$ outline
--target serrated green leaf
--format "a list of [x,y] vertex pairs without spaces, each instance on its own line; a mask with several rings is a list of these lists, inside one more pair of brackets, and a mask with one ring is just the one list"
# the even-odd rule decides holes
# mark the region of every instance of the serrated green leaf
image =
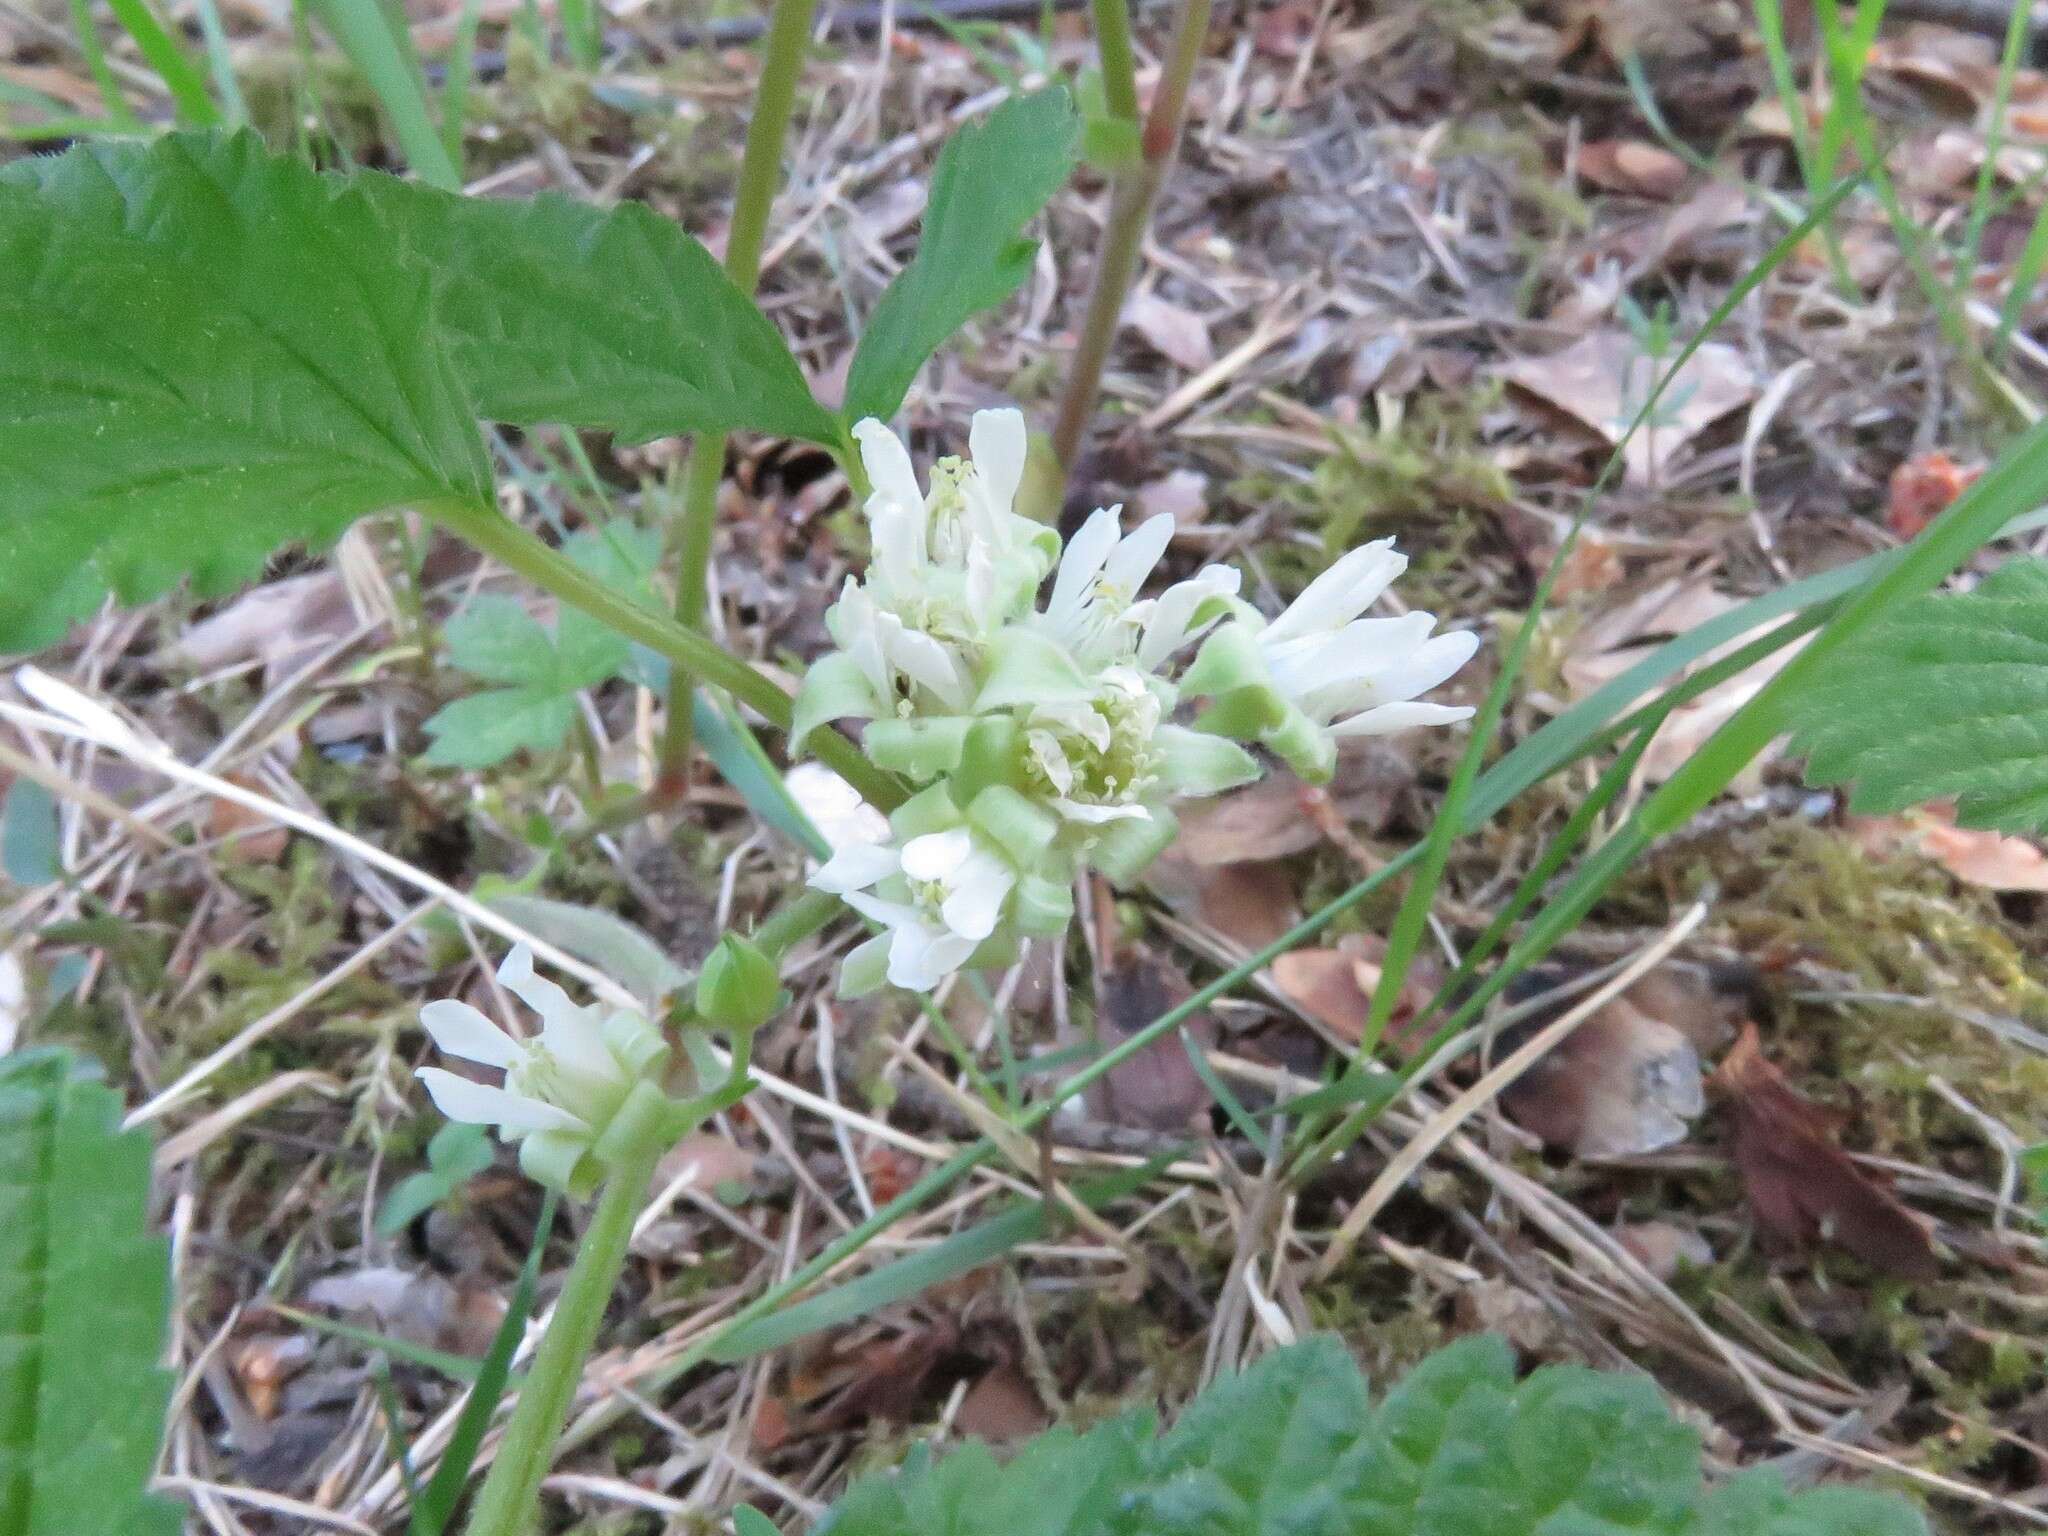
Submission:
[[72,1057],[57,1051],[33,1051],[0,1058],[0,1279],[0,1530],[12,1536],[76,1536],[82,1532],[121,1532],[125,1536],[175,1536],[182,1524],[177,1506],[147,1495],[172,1384],[158,1363],[165,1343],[169,1294],[167,1245],[148,1231],[145,1209],[151,1180],[148,1137],[119,1131],[120,1103],[110,1089],[81,1078]]
[[360,182],[413,263],[438,275],[437,321],[480,417],[515,424],[557,423],[608,428],[633,441],[671,434],[750,430],[834,443],[837,426],[811,395],[799,367],[775,328],[700,244],[673,222],[638,203],[603,210],[550,194],[531,200],[465,198],[370,174]]
[[505,594],[487,593],[476,596],[444,626],[443,634],[449,663],[485,681],[515,686],[553,686],[559,667],[554,638],[521,601]]
[[818,1536],[1455,1536],[1901,1536],[1926,1536],[1926,1524],[1905,1502],[1858,1490],[1787,1491],[1772,1473],[1751,1473],[1709,1492],[1700,1481],[1698,1436],[1677,1422],[1648,1378],[1551,1365],[1517,1381],[1511,1351],[1497,1338],[1461,1340],[1428,1359],[1374,1407],[1356,1365],[1337,1341],[1321,1337],[1275,1353],[1195,1399],[1172,1430],[1155,1440],[1148,1414],[1130,1415],[1077,1436],[1059,1429],[1035,1440],[1005,1466],[973,1444],[935,1463],[917,1455],[900,1471],[857,1484],[818,1527]]
[[[575,694],[630,669],[634,650],[625,637],[579,609],[564,608],[552,633],[517,600],[502,594],[482,594],[451,620],[443,631],[451,664],[480,678],[505,686],[450,703],[423,723],[433,742],[423,759],[430,765],[475,769],[493,766],[521,750],[544,752],[560,749],[575,720]],[[659,537],[647,530],[616,528],[580,532],[565,543],[563,552],[623,596],[652,606],[648,577],[659,550]]]
[[848,376],[845,413],[849,420],[892,417],[921,366],[968,318],[1005,300],[1023,284],[1038,246],[1021,232],[1071,174],[1079,135],[1079,117],[1064,86],[1054,86],[1005,102],[981,122],[961,128],[947,143],[935,167],[918,252],[878,301],[858,345]]
[[1851,809],[1881,815],[1934,799],[1955,797],[1961,825],[2020,832],[2048,825],[2048,562],[2023,558],[2009,563],[1968,594],[1929,595],[1912,600],[1842,648],[1819,674],[1811,691],[1797,703],[1796,747],[1809,753],[1807,777],[1814,784],[1853,783]]
[[493,493],[479,435],[458,381],[433,344],[427,274],[400,264],[370,203],[343,182],[266,152],[254,136],[178,135],[141,145],[99,142],[0,169],[0,542],[9,578],[0,590],[0,647],[16,651],[49,642],[111,589],[126,602],[150,599],[189,574],[203,591],[219,591],[254,576],[271,550],[289,542],[327,543],[363,514],[395,506],[450,501],[488,503]]
[[451,702],[425,721],[423,727],[433,740],[422,760],[431,766],[471,769],[492,767],[521,751],[541,753],[560,749],[575,721],[574,694],[552,688],[511,688],[491,690]]

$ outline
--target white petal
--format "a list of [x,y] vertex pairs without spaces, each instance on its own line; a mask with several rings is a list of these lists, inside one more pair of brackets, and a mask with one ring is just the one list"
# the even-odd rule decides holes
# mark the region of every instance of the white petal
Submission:
[[964,709],[967,702],[968,680],[957,658],[951,650],[930,635],[908,629],[890,615],[882,615],[882,634],[885,653],[890,661],[907,676],[931,690],[951,709]]
[[959,870],[952,888],[942,904],[941,914],[949,931],[978,943],[994,931],[1004,902],[1015,883],[1015,875],[1005,863],[992,853],[975,853]]
[[915,926],[923,922],[922,914],[915,908],[903,903],[891,901],[862,892],[846,892],[841,897],[852,909],[871,920],[893,930],[907,926]]
[[1376,541],[1346,554],[1313,581],[1264,634],[1272,642],[1335,628],[1357,617],[1382,595],[1407,567],[1407,559],[1393,548],[1392,539]]
[[1108,557],[1119,541],[1118,514],[1113,508],[1095,511],[1068,544],[1061,558],[1046,612],[1048,617],[1069,616],[1079,609]]
[[929,562],[926,538],[928,515],[920,504],[903,506],[877,496],[871,503],[870,523],[874,571],[878,571],[886,593],[897,597],[916,588]]
[[472,1006],[452,999],[443,999],[426,1004],[420,1011],[421,1022],[439,1050],[444,1054],[499,1068],[509,1067],[520,1055],[520,1045],[504,1030]]
[[439,1068],[420,1068],[416,1074],[441,1112],[452,1120],[475,1124],[496,1125],[507,1131],[563,1131],[588,1135],[590,1128],[582,1119],[553,1105],[514,1094],[502,1088],[476,1083]]
[[863,465],[875,493],[870,502],[871,516],[875,499],[883,499],[905,509],[923,509],[924,499],[908,451],[896,435],[877,419],[865,418],[853,427],[853,434],[860,448]]
[[1377,677],[1424,649],[1436,620],[1428,613],[1413,613],[1396,618],[1357,620],[1335,630],[1265,648],[1275,685],[1291,696],[1302,697],[1337,684]]
[[962,964],[977,946],[976,941],[961,938],[936,928],[915,924],[895,929],[890,946],[888,976],[894,985],[916,992],[929,992]]
[[1372,682],[1383,703],[1411,699],[1441,684],[1465,665],[1477,648],[1478,637],[1475,633],[1458,631],[1438,636],[1375,674]]
[[1011,511],[1024,474],[1028,449],[1027,431],[1022,413],[1014,408],[979,411],[973,416],[968,437],[973,465],[984,486],[992,512],[998,517]]
[[966,827],[957,827],[941,832],[926,834],[909,840],[902,850],[902,866],[905,874],[914,880],[951,882],[975,854],[973,835]]
[[541,1016],[546,1025],[580,1012],[559,985],[536,974],[531,950],[525,943],[516,945],[501,965],[498,974],[499,981]]
[[1380,706],[1332,725],[1329,729],[1332,737],[1343,739],[1382,736],[1417,727],[1455,723],[1469,718],[1475,713],[1471,707],[1454,707],[1425,702],[1398,702]]
[[1081,803],[1064,797],[1053,800],[1054,808],[1067,819],[1083,824],[1098,825],[1121,820],[1148,820],[1150,813],[1142,805],[1101,805]]
[[838,849],[809,879],[809,886],[825,892],[842,895],[872,886],[901,870],[901,861],[894,849],[885,845],[857,844]]
[[1173,585],[1149,605],[1144,633],[1136,657],[1139,667],[1153,671],[1213,622],[1214,618],[1197,628],[1191,628],[1197,610],[1212,599],[1236,595],[1241,583],[1240,573],[1233,568],[1211,564],[1193,578]]
[[1123,539],[1106,562],[1104,580],[1115,585],[1128,599],[1135,596],[1163,555],[1175,531],[1175,520],[1171,513],[1160,513],[1147,520]]

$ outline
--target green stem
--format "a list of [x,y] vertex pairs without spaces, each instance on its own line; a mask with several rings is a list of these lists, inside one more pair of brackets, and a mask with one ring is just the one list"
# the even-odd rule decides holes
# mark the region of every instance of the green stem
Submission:
[[[744,150],[723,267],[738,287],[750,295],[756,290],[767,225],[779,185],[786,141],[816,8],[816,0],[775,0],[766,38],[763,65]],[[694,439],[685,475],[684,502],[678,520],[676,616],[684,626],[701,631],[707,597],[709,559],[716,525],[717,493],[723,477],[726,435],[705,432]],[[663,793],[681,793],[693,744],[693,718],[688,699],[695,679],[681,669],[672,672],[657,786]]]
[[1093,12],[1106,107],[1114,117],[1136,124],[1140,115],[1135,79],[1135,59],[1127,0],[1093,0]]
[[[502,564],[629,637],[665,655],[674,667],[728,692],[786,732],[792,721],[792,701],[780,686],[703,635],[678,625],[674,620],[624,598],[518,524],[489,507],[463,502],[446,502],[421,509]],[[812,733],[808,748],[881,810],[893,810],[905,797],[893,778],[872,766],[846,739],[826,726]]]
[[661,1135],[646,1135],[624,1148],[613,1166],[530,1371],[467,1525],[467,1536],[526,1536],[534,1525],[539,1492],[609,1300],[623,1268],[631,1232],[656,1165],[670,1143]]
[[[1097,263],[1096,275],[1053,434],[1054,452],[1063,473],[1072,469],[1097,406],[1103,373],[1119,327],[1123,306],[1137,269],[1144,234],[1179,143],[1190,85],[1205,44],[1213,0],[1185,0],[1173,46],[1141,133],[1141,160],[1117,177]],[[1119,44],[1105,31],[1099,43],[1103,53],[1106,91],[1110,89],[1110,56]],[[1096,12],[1099,29],[1105,9],[1124,10],[1121,0],[1098,1]],[[1120,43],[1128,51],[1128,19],[1125,15]]]

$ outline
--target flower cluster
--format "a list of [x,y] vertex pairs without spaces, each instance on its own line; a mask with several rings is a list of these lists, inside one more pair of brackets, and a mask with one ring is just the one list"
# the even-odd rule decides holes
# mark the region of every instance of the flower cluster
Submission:
[[1025,470],[1026,432],[1019,412],[979,412],[970,430],[971,461],[941,459],[921,489],[904,445],[872,419],[854,429],[873,492],[865,504],[873,551],[866,577],[848,579],[826,622],[836,648],[810,667],[796,702],[794,740],[833,720],[861,721],[863,753],[917,789],[891,817],[888,841],[842,848],[811,879],[883,928],[846,959],[841,990],[854,994],[887,982],[924,992],[960,967],[1006,963],[1026,936],[1058,934],[1071,915],[1071,882],[1084,867],[1130,881],[1177,835],[1172,800],[1215,794],[1259,777],[1262,767],[1246,746],[1262,746],[1315,782],[1331,776],[1339,740],[1464,719],[1471,711],[1416,701],[1473,655],[1474,634],[1434,634],[1431,614],[1363,618],[1407,565],[1387,540],[1345,554],[1270,623],[1240,596],[1238,572],[1215,564],[1151,597],[1141,595],[1174,532],[1164,513],[1124,532],[1117,509],[1097,510],[1067,543],[1013,507]]

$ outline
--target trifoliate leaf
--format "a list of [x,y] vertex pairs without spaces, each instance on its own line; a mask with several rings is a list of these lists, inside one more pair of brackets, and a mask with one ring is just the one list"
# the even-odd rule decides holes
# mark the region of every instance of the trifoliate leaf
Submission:
[[974,1444],[935,1463],[918,1455],[897,1472],[858,1483],[818,1527],[817,1536],[1464,1536],[1877,1536],[1927,1536],[1922,1518],[1901,1500],[1843,1488],[1789,1493],[1772,1473],[1750,1473],[1710,1491],[1701,1483],[1698,1436],[1678,1423],[1647,1378],[1550,1365],[1518,1381],[1510,1349],[1496,1338],[1464,1340],[1432,1356],[1374,1406],[1359,1371],[1339,1342],[1321,1337],[1275,1353],[1196,1398],[1169,1433],[1155,1439],[1149,1414],[1130,1415],[1079,1435],[1060,1429],[1038,1438],[1005,1465]]
[[1796,702],[1795,746],[1809,754],[1808,779],[1815,784],[1853,783],[1851,808],[1881,815],[1934,799],[1956,797],[1960,825],[2018,832],[2048,826],[2048,562],[2023,558],[2010,562],[1968,594],[1934,595],[1913,599],[1846,644],[1822,669],[1811,692]]
[[627,203],[607,211],[551,195],[529,200],[466,198],[371,173],[358,179],[415,266],[437,274],[441,288],[435,316],[480,417],[516,424],[556,423],[609,428],[631,440],[698,431],[753,430],[830,442],[837,436],[833,419],[811,396],[800,369],[775,328],[694,237],[644,205]]
[[492,491],[480,438],[461,386],[434,344],[428,274],[399,263],[372,205],[340,179],[323,177],[243,136],[170,135],[146,145],[97,143],[0,169],[0,550],[8,577],[0,589],[0,650],[43,645],[112,590],[125,602],[147,600],[189,574],[203,591],[219,591],[255,576],[268,552],[291,541],[328,542],[366,512],[439,501],[490,502]]
[[934,172],[918,252],[878,301],[858,345],[848,377],[845,414],[849,420],[892,417],[921,366],[967,319],[1004,301],[1023,284],[1038,246],[1021,231],[1072,173],[1080,122],[1066,88],[1055,86],[1007,101],[981,122],[960,129],[945,146]]
[[0,1058],[0,1315],[0,1530],[15,1536],[76,1536],[85,1532],[175,1536],[182,1524],[176,1506],[146,1494],[161,1440],[172,1380],[157,1364],[166,1340],[169,1287],[167,1245],[146,1229],[151,1156],[146,1135],[119,1131],[120,1103],[108,1088],[81,1078],[72,1057],[57,1051],[33,1051]]
[[[577,609],[564,609],[552,633],[517,600],[503,594],[482,594],[448,622],[444,632],[449,662],[483,680],[503,686],[450,703],[423,724],[433,741],[424,759],[431,765],[474,769],[493,766],[520,751],[545,752],[560,748],[574,723],[576,695],[628,669],[633,649],[624,637]],[[659,538],[648,530],[616,528],[581,532],[565,542],[564,553],[620,595],[649,604],[648,575],[658,554]]]

